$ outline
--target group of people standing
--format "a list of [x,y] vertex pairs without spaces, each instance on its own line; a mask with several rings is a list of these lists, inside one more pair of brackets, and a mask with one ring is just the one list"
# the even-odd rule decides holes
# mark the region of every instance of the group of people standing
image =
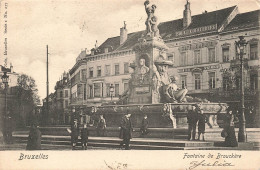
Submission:
[[[192,109],[188,111],[187,117],[188,127],[188,140],[196,140],[196,128],[198,124],[198,136],[197,140],[201,140],[205,141],[205,136],[204,138],[205,130],[205,123],[207,122],[206,119],[205,115],[203,114],[203,110],[200,106],[199,104],[193,104],[192,107]],[[235,114],[233,114],[232,110],[228,109],[227,110],[227,114],[225,114],[224,121],[224,128],[222,132],[221,131],[221,136],[225,138],[224,145],[224,146],[231,147],[236,147],[239,145],[238,144],[235,133],[235,123],[238,122],[237,115]]]
[[[127,112],[122,118],[120,124],[120,129],[119,138],[122,139],[123,139],[120,144],[121,149],[122,148],[124,147],[125,150],[130,150],[129,144],[132,137],[132,132],[134,131],[130,117],[131,117],[131,113],[129,112]],[[148,126],[149,122],[147,116],[148,115],[144,115],[143,119],[142,120],[140,129],[141,135],[140,137],[143,137],[148,134]]]
[[196,128],[198,123],[198,136],[197,140],[202,140],[205,141],[205,137],[204,136],[205,132],[205,128],[206,118],[204,114],[203,115],[203,110],[199,104],[193,104],[192,106],[192,110],[189,110],[187,115],[188,129],[188,140],[196,140],[195,138],[196,136]]

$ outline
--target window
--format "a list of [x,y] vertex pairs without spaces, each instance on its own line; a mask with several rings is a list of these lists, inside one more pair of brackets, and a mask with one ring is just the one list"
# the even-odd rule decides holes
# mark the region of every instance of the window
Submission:
[[183,76],[181,76],[181,86],[182,88],[186,88],[187,86],[187,76],[185,75]]
[[194,64],[200,64],[201,62],[201,55],[200,50],[195,50],[194,53]]
[[241,78],[238,76],[236,76],[235,81],[236,89],[240,89],[241,82]]
[[229,60],[229,47],[224,47],[226,48],[222,48],[222,52],[223,62],[228,62]]
[[115,97],[119,97],[119,84],[115,84]]
[[257,51],[258,47],[258,44],[250,44],[250,59],[253,60],[258,59],[258,49]]
[[128,91],[129,85],[128,83],[124,83],[124,93],[127,89]]
[[215,48],[209,48],[208,51],[209,63],[215,62],[216,61],[215,56]]
[[93,77],[93,67],[89,68],[89,76],[90,78]]
[[98,66],[97,69],[97,77],[100,77],[101,75],[101,66]]
[[230,84],[229,77],[223,77],[223,89],[224,91],[228,91],[230,88]]
[[94,97],[101,97],[101,84],[99,83],[94,83]]
[[87,99],[87,95],[86,88],[86,84],[84,84],[84,91],[83,96],[85,101]]
[[253,91],[254,90],[258,88],[258,79],[256,78],[258,78],[257,74],[251,74],[250,77],[250,87]]
[[82,80],[85,81],[87,80],[87,70],[86,69],[82,69]]
[[68,100],[65,100],[65,108],[69,107],[68,106]]
[[60,98],[64,97],[63,96],[63,91],[60,91]]
[[197,90],[201,89],[201,75],[199,74],[194,74],[195,78],[195,90]]
[[129,63],[124,63],[124,72],[125,74],[129,73]]
[[180,57],[181,57],[180,61],[180,65],[183,66],[187,65],[187,53],[186,52],[182,52]]
[[208,73],[209,77],[209,89],[215,89],[216,87],[216,81],[215,72],[210,72]]
[[93,96],[93,85],[89,85],[89,98],[93,98],[94,94]]
[[68,90],[65,90],[65,98],[68,98]]
[[119,75],[119,64],[115,64],[115,75]]
[[105,74],[106,76],[110,75],[110,71],[111,69],[110,65],[105,65]]
[[110,84],[108,82],[106,85],[106,96],[109,97],[110,97]]

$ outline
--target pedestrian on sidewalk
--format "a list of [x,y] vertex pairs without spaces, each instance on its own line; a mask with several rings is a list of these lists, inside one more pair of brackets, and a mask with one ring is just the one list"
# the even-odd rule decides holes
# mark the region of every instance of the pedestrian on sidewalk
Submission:
[[148,128],[149,122],[147,118],[147,115],[145,114],[143,119],[142,120],[140,131],[141,131],[141,136],[139,137],[143,137],[148,134]]
[[39,129],[39,125],[38,127],[35,123],[32,123],[29,134],[27,143],[26,150],[41,150],[41,133]]
[[187,118],[188,128],[188,140],[195,140],[196,132],[196,128],[198,120],[198,111],[196,107],[196,104],[193,104],[192,106],[192,110],[188,110]]
[[71,138],[72,150],[75,150],[76,149],[76,145],[78,140],[79,133],[79,129],[77,119],[75,119],[71,128]]
[[13,121],[10,111],[11,110],[7,110],[7,114],[4,116],[3,129],[3,135],[4,143],[8,144],[12,144],[13,143],[13,139],[12,134],[14,128]]
[[197,111],[198,119],[198,140],[202,140],[205,141],[204,135],[205,133],[205,127],[206,119],[204,114],[203,113],[203,108],[202,110],[201,105],[197,105],[197,109],[196,107]]
[[86,122],[85,124],[84,122],[83,129],[81,131],[81,140],[82,148],[83,150],[87,150],[87,145],[89,133],[87,126]]
[[225,146],[230,147],[237,147],[238,145],[237,139],[236,138],[234,126],[235,122],[239,122],[238,121],[237,117],[233,114],[232,110],[228,110],[226,116],[225,114],[224,123],[224,129],[222,133],[221,132],[222,137],[225,137],[225,143],[224,141]]
[[125,150],[130,150],[129,144],[130,142],[131,137],[132,139],[132,133],[133,129],[131,119],[130,121],[131,113],[128,112],[125,116],[123,116],[121,120],[121,124],[120,127],[121,127],[119,136],[121,140],[122,139],[123,139],[121,143],[120,142],[120,147],[123,147],[125,144]]
[[104,115],[100,115],[100,117],[98,121],[96,129],[97,129],[97,136],[105,136],[106,126],[106,121],[104,117],[102,116]]

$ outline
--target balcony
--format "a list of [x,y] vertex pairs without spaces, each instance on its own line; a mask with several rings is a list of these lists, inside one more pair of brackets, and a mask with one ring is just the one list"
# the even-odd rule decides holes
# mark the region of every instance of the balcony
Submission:
[[[233,68],[239,68],[241,63],[240,60],[241,59],[234,59],[230,61],[230,67]],[[248,68],[248,59],[246,58],[244,58],[244,67],[247,68]]]

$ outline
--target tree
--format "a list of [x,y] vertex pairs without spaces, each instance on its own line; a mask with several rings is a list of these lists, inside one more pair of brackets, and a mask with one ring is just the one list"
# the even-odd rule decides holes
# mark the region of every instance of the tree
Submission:
[[31,77],[25,74],[22,74],[18,76],[17,84],[18,92],[17,94],[20,100],[21,98],[23,102],[25,102],[33,104],[34,106],[38,106],[36,105],[40,104],[40,99],[38,95],[38,91],[37,86],[34,79]]
[[17,83],[17,100],[20,113],[20,118],[21,116],[26,120],[26,124],[28,125],[30,124],[32,120],[34,120],[36,115],[34,113],[35,109],[38,104],[40,104],[40,99],[38,95],[38,91],[37,86],[34,79],[31,77],[25,74],[22,74],[18,76]]

